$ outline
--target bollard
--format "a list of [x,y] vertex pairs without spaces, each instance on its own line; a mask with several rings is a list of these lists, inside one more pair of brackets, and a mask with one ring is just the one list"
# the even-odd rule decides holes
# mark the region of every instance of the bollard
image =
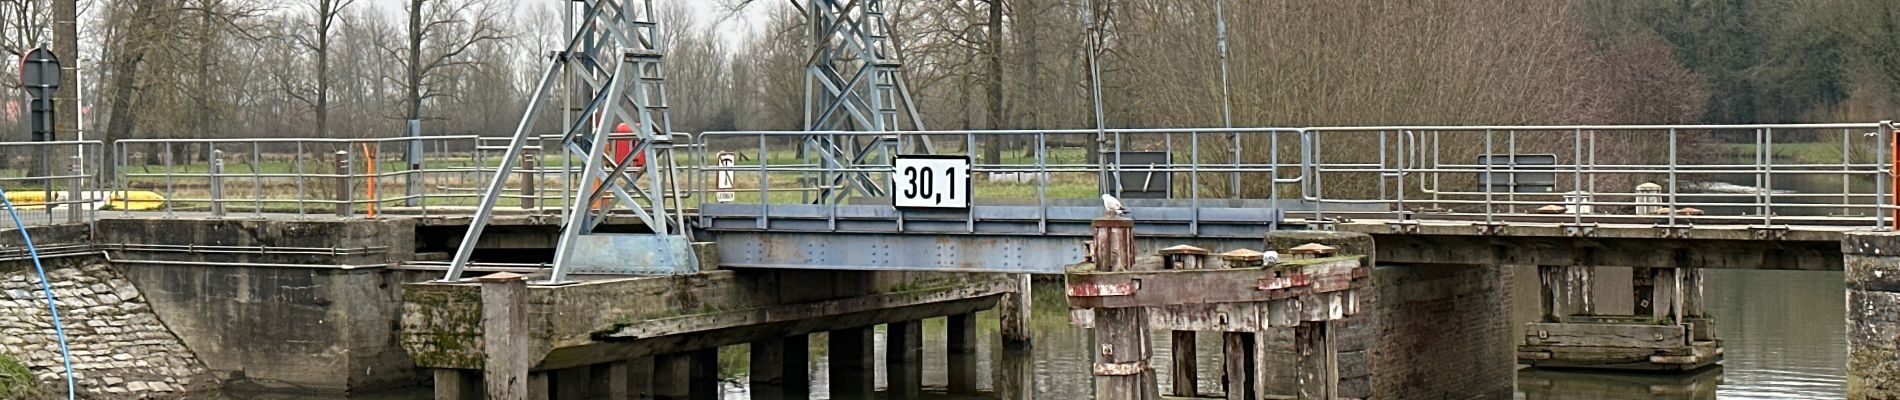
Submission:
[[223,150],[213,150],[211,154],[212,159],[211,161],[209,175],[209,188],[211,204],[211,213],[213,217],[222,217],[226,215],[224,204],[223,178],[224,168]]
[[67,195],[70,202],[67,207],[69,211],[69,222],[75,222],[84,221],[84,209],[91,205],[79,203],[84,201],[82,194],[82,186],[84,182],[84,161],[82,156],[75,155],[71,157],[70,172],[71,177]]
[[524,147],[521,157],[521,165],[519,169],[522,181],[521,193],[522,197],[521,209],[537,209],[539,201],[536,197],[536,182],[537,158],[538,149]]
[[336,151],[334,155],[336,182],[336,209],[335,213],[337,217],[350,217],[353,213],[353,199],[350,182],[351,178],[351,169],[347,151]]
[[1636,194],[1635,201],[1639,204],[1635,208],[1635,214],[1640,215],[1660,215],[1667,214],[1666,207],[1661,204],[1665,202],[1662,196],[1662,186],[1654,183],[1647,182],[1637,186],[1635,190]]
[[[1147,334],[1149,324],[1147,310],[1142,307],[1101,308],[1094,311],[1094,341],[1095,361],[1092,367],[1096,394],[1105,400],[1126,399],[1146,400],[1159,398],[1154,371],[1149,362],[1152,352]],[[1133,227],[1133,221],[1125,217],[1107,216],[1094,219],[1092,225],[1094,236],[1093,258],[1097,270],[1104,272],[1128,271],[1137,269]]]

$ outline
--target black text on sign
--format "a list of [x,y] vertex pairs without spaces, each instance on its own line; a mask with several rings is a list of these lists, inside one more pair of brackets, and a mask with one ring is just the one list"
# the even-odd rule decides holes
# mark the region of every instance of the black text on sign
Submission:
[[971,195],[970,158],[962,156],[939,156],[910,155],[898,157],[895,161],[891,188],[894,206],[901,208],[968,208]]

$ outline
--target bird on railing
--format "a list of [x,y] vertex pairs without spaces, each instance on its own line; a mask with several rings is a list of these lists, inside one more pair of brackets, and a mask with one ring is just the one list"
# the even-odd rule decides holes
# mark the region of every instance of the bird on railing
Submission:
[[1101,197],[1104,204],[1104,215],[1110,217],[1121,217],[1129,214],[1129,210],[1118,200],[1110,194],[1103,194]]

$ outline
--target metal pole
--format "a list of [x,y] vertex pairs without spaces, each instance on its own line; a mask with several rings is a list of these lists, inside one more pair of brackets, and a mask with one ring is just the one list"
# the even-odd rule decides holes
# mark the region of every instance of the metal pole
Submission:
[[543,98],[555,77],[566,69],[561,59],[556,59],[553,65],[541,79],[536,88],[531,94],[529,103],[522,119],[518,124],[515,134],[501,160],[496,179],[491,180],[480,199],[480,203],[443,280],[452,281],[459,279],[461,274],[466,268],[480,235],[485,228],[503,190],[506,174],[514,167],[513,162],[530,138],[531,125],[541,107]]
[[538,208],[539,202],[536,196],[536,171],[538,166],[537,159],[538,149],[532,148],[524,148],[521,157],[522,166],[520,175],[523,182],[520,190],[522,195],[521,204],[521,209],[533,209]]
[[[1233,129],[1230,89],[1227,38],[1223,7],[1224,0],[1216,0],[1215,7],[1218,57],[1221,82],[1222,111],[1223,127]],[[1241,180],[1239,170],[1231,173],[1230,192],[1236,199],[1240,198],[1240,188]],[[1240,165],[1240,150],[1239,135],[1235,132],[1234,137],[1235,165]],[[1271,182],[1268,187],[1272,187]]]
[[421,200],[418,196],[420,181],[416,176],[423,168],[422,146],[420,120],[412,119],[407,121],[406,137],[410,138],[405,156],[409,172],[404,175],[405,187],[405,197],[404,204],[408,207],[415,207],[421,204]]
[[352,216],[353,212],[352,192],[350,183],[352,175],[349,159],[350,153],[346,150],[339,150],[334,153],[334,164],[336,192],[336,204],[335,213],[340,218]]
[[1091,1],[1085,17],[1086,30],[1090,36],[1087,47],[1087,60],[1091,82],[1090,86],[1093,99],[1093,109],[1095,120],[1097,140],[1098,193],[1108,193],[1109,184],[1108,163],[1106,126],[1101,86],[1100,70],[1099,66],[1100,28],[1096,20],[1094,2]]
[[212,160],[211,161],[209,175],[210,183],[209,188],[211,200],[211,213],[213,217],[222,217],[226,214],[223,200],[224,196],[223,185],[224,162],[222,150],[213,150],[211,153]]

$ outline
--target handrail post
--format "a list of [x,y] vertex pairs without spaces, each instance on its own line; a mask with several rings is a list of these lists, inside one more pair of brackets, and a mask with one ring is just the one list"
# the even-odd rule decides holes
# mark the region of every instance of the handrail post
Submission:
[[335,212],[336,216],[341,218],[348,217],[353,214],[352,194],[350,182],[351,178],[351,166],[348,160],[348,151],[340,150],[334,153],[334,169],[336,176],[336,207]]
[[226,215],[224,204],[223,175],[225,168],[223,154],[222,150],[213,150],[211,153],[211,162],[209,172],[209,188],[211,205],[210,206],[212,217],[222,217]]
[[537,160],[538,148],[524,148],[521,157],[522,166],[519,170],[522,181],[521,192],[522,197],[521,204],[521,209],[539,209],[539,202],[536,194],[537,174],[538,165]]

